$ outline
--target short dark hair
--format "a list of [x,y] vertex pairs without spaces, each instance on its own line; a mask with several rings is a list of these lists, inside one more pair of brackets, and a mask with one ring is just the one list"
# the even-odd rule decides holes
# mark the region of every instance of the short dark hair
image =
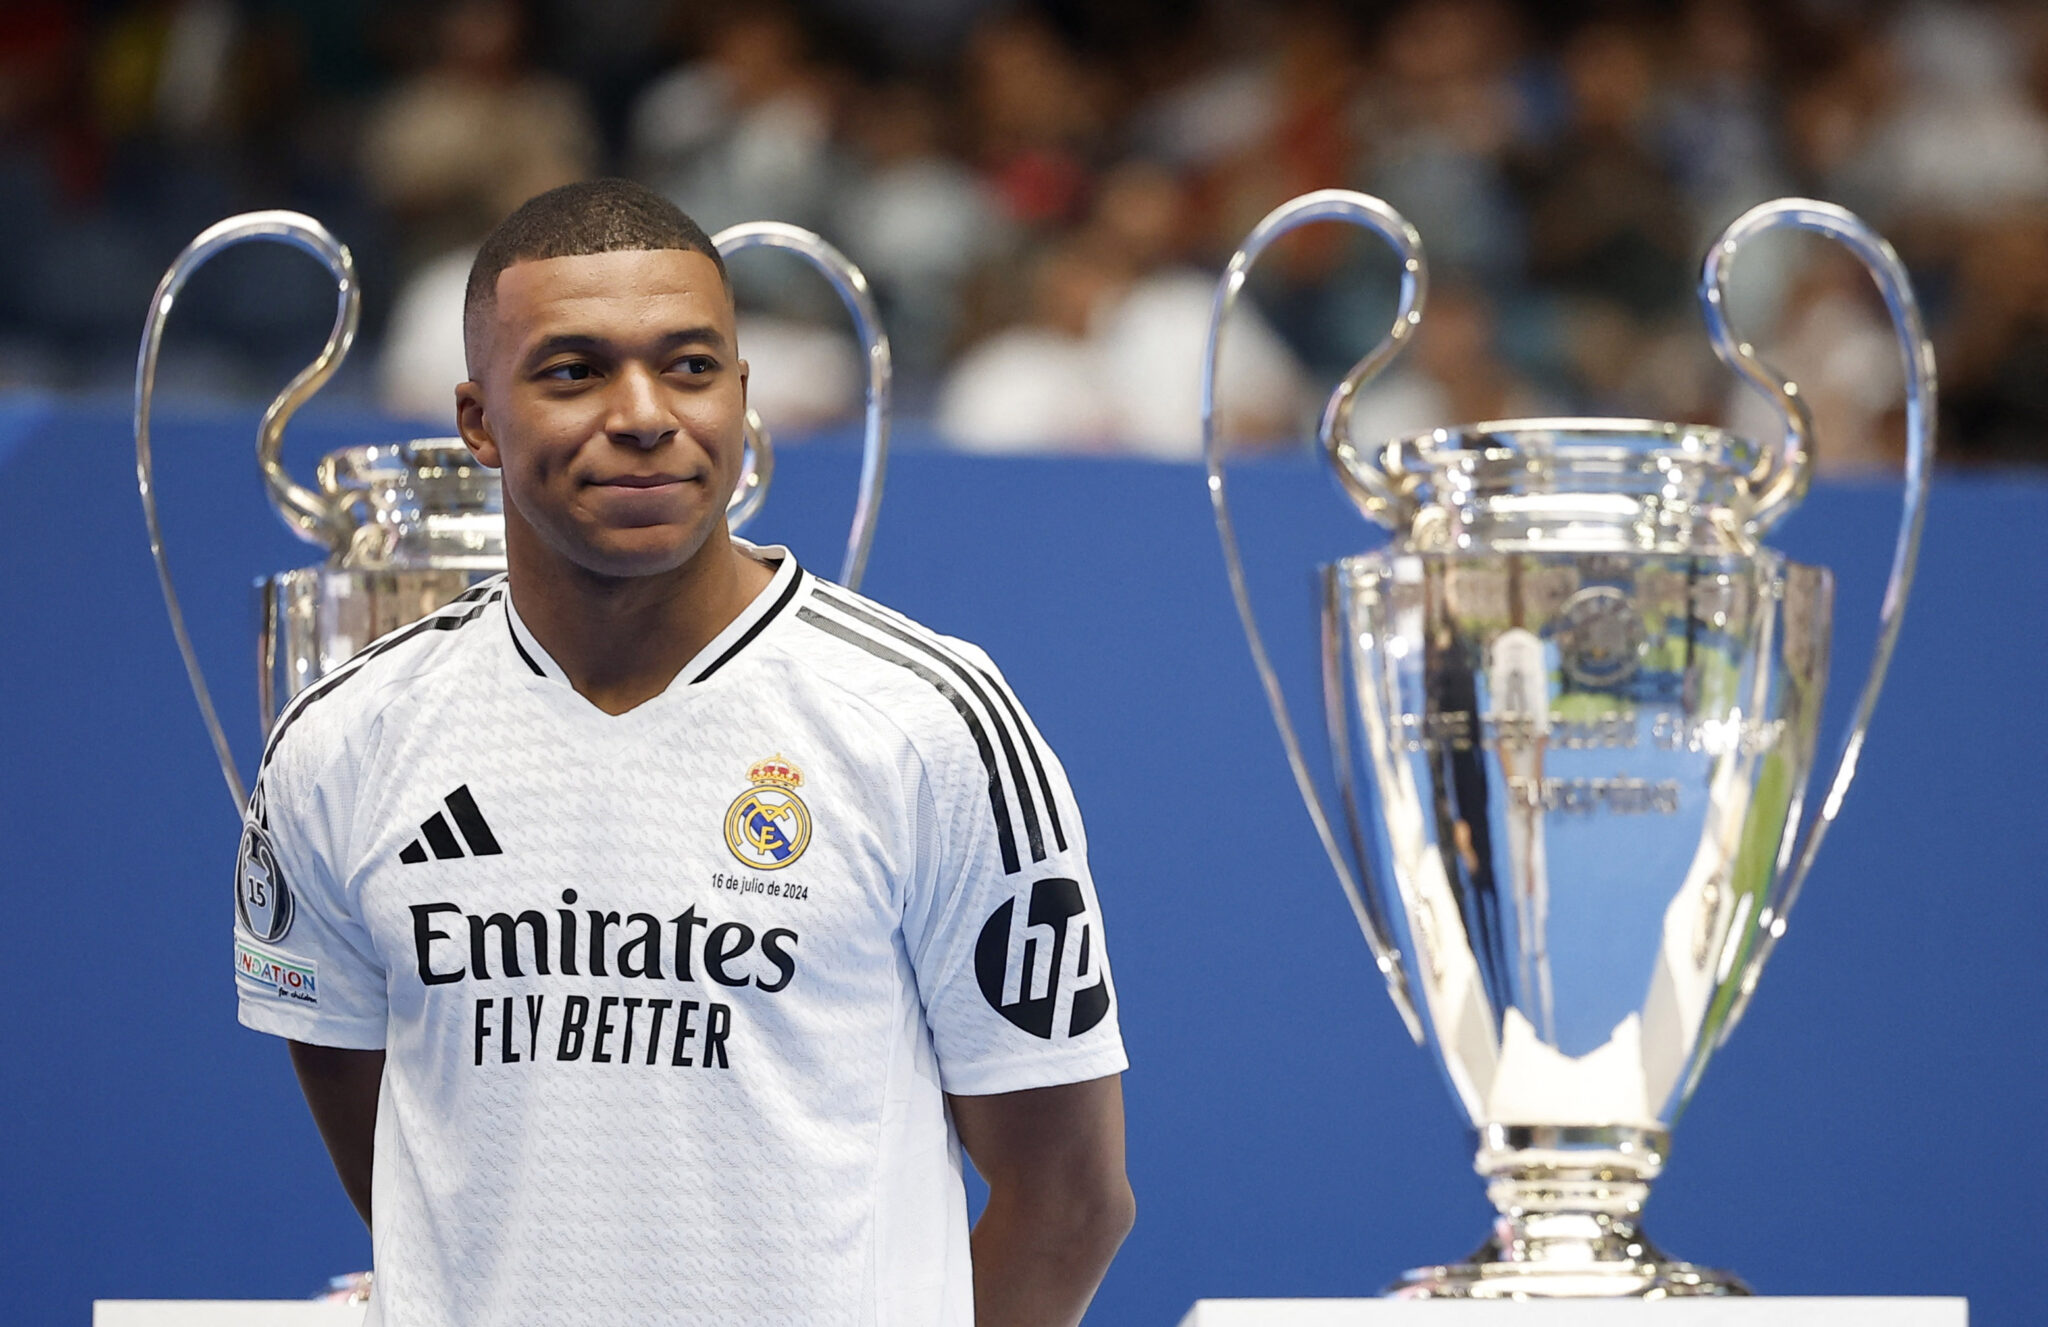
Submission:
[[613,177],[565,184],[533,197],[505,218],[484,240],[471,267],[465,291],[464,322],[466,350],[472,352],[477,315],[495,300],[497,277],[517,262],[633,250],[684,250],[710,257],[729,293],[731,281],[715,244],[698,224],[662,195],[637,182]]

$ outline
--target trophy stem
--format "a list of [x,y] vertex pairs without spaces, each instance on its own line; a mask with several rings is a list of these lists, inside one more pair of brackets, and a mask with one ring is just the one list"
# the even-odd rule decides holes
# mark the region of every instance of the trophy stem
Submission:
[[1639,1217],[1651,1183],[1661,1171],[1669,1137],[1665,1131],[1621,1126],[1525,1126],[1493,1124],[1481,1129],[1475,1167],[1488,1181],[1488,1194],[1498,1212],[1491,1236],[1463,1263],[1413,1269],[1388,1289],[1393,1297],[1472,1299],[1713,1296],[1749,1294],[1748,1287],[1731,1274],[1671,1260],[1643,1235]]

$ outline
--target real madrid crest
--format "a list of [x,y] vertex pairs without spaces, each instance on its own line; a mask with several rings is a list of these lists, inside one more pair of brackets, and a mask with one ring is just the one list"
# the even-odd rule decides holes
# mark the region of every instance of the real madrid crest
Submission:
[[752,786],[733,801],[725,817],[725,836],[730,849],[740,862],[758,869],[774,869],[792,864],[804,853],[811,836],[811,815],[796,791],[804,783],[801,771],[779,754],[754,764],[746,774]]

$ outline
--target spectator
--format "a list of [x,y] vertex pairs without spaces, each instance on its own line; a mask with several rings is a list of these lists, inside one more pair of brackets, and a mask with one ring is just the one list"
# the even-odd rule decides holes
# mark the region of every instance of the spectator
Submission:
[[393,308],[378,356],[377,393],[382,409],[395,416],[431,425],[438,433],[454,431],[454,387],[468,378],[463,337],[463,310],[468,275],[476,251],[465,245],[429,259],[405,281]]
[[1691,0],[1684,10],[1678,41],[1688,57],[1677,64],[1659,115],[1660,151],[1693,219],[1694,248],[1709,244],[1725,223],[1752,205],[1793,191],[1781,150],[1767,54],[1769,41],[1749,0]]
[[738,9],[713,21],[704,55],[657,78],[638,99],[630,118],[627,153],[634,169],[712,232],[738,222],[771,219],[817,228],[825,223],[824,212],[837,172],[832,99],[826,77],[808,56],[806,35],[794,13],[783,5],[770,3]]
[[1404,214],[1425,233],[1432,264],[1492,281],[1512,280],[1524,263],[1523,221],[1504,170],[1507,158],[1531,133],[1522,94],[1510,77],[1516,38],[1512,17],[1497,0],[1421,0],[1393,16],[1378,47],[1381,73],[1361,105],[1369,148],[1360,167],[1371,191],[1399,202]]
[[[378,354],[377,394],[394,412],[440,425],[460,362],[458,289],[477,233],[533,191],[599,169],[641,174],[710,226],[770,218],[818,229],[869,272],[895,345],[899,410],[936,409],[970,445],[1194,454],[1202,336],[1217,266],[1271,206],[1313,188],[1360,186],[1387,199],[1422,229],[1438,292],[1422,340],[1359,408],[1377,432],[1531,408],[1757,423],[1755,409],[1710,355],[1692,298],[1702,245],[1744,206],[1786,192],[1831,198],[1863,214],[1906,255],[1942,355],[1949,456],[2048,461],[2039,393],[2048,254],[2048,12],[2019,0],[1899,0],[1886,6],[1715,0],[1557,9],[1527,0],[1400,0],[1364,10],[1326,0],[1082,6],[1043,0],[770,0],[717,16],[658,0],[437,0],[430,10],[283,0],[16,0],[0,35],[0,337],[4,382],[120,390],[131,370],[136,316],[169,255],[213,218],[250,207],[293,206],[320,217],[355,250],[367,297],[359,356],[332,390],[348,391]],[[1221,403],[1237,436],[1299,436],[1321,390],[1383,333],[1395,281],[1382,244],[1332,225],[1289,235],[1263,261],[1229,340]],[[1886,329],[1853,269],[1789,240],[1754,245],[1735,270],[1744,329],[1769,329],[1821,412],[1821,465],[1837,471],[1880,464],[1898,436]],[[257,395],[302,360],[324,277],[301,257],[266,245],[224,260],[180,301],[178,382]],[[743,258],[736,273],[757,399],[783,438],[857,409],[860,369],[835,299],[800,263]],[[663,34],[681,39],[680,58],[651,58]]]
[[435,44],[426,65],[391,89],[373,109],[363,139],[363,176],[371,195],[403,224],[408,267],[478,240],[494,223],[531,195],[587,175],[597,165],[598,141],[583,95],[574,86],[533,69],[526,59],[524,21],[513,0],[454,0],[430,25]]
[[1652,93],[1658,75],[1644,39],[1636,31],[1612,24],[1585,28],[1568,41],[1561,60],[1571,104],[1564,132],[1530,172],[1531,275],[1619,308],[1638,321],[1656,320],[1683,306],[1690,291],[1696,247],[1686,212],[1652,147]]
[[1555,405],[1500,359],[1493,309],[1477,290],[1454,282],[1440,285],[1430,293],[1416,340],[1383,378],[1365,388],[1352,412],[1353,435],[1364,443],[1408,436],[1438,427],[1556,415]]
[[939,394],[935,419],[942,434],[960,449],[978,452],[1020,452],[1059,448],[1106,450],[1114,437],[1115,409],[1103,385],[1098,355],[1088,336],[1097,312],[1129,279],[1123,267],[1093,244],[1069,239],[1048,247],[1031,262],[1027,319],[970,348],[953,368]]
[[1053,225],[1074,219],[1086,195],[1089,168],[1103,130],[1102,88],[1042,17],[1022,7],[978,25],[963,55],[962,83],[973,136],[971,156],[1007,217],[1026,227]]
[[[1095,211],[1093,230],[1132,275],[1129,283],[1105,299],[1089,320],[1088,334],[1101,393],[1111,414],[1110,439],[1118,449],[1164,459],[1195,459],[1201,455],[1201,380],[1216,279],[1186,262],[1184,245],[1192,226],[1187,190],[1172,173],[1157,165],[1131,162],[1106,176]],[[1218,421],[1233,439],[1257,444],[1294,436],[1314,413],[1303,372],[1294,357],[1251,304],[1240,304],[1224,334],[1217,386]]]
[[913,82],[890,84],[861,99],[854,116],[860,170],[835,215],[844,247],[874,284],[883,308],[899,372],[916,385],[935,381],[961,330],[961,314],[967,281],[980,264],[1008,255],[1010,232],[996,201],[963,163],[943,150],[942,112],[936,98]]
[[1954,459],[2009,465],[2043,460],[2043,440],[2048,438],[2048,206],[2018,208],[1981,226],[1961,263],[1953,316],[1938,346],[1945,416]]
[[[1903,370],[1897,341],[1872,282],[1856,259],[1843,251],[1825,250],[1796,281],[1773,334],[1763,340],[1769,362],[1797,381],[1814,423],[1813,458],[1817,473],[1834,476],[1893,472],[1903,456]],[[1785,427],[1776,405],[1739,380],[1729,385],[1728,424],[1734,432],[1760,442],[1775,442]]]
[[1980,4],[1953,4],[1936,8],[1923,3],[1908,12],[1896,41],[1906,79],[1902,93],[1874,135],[1866,168],[1883,174],[1891,208],[1912,216],[1981,216],[2016,203],[2048,201],[2048,117],[2029,99],[2023,79],[2027,53],[1999,11]]

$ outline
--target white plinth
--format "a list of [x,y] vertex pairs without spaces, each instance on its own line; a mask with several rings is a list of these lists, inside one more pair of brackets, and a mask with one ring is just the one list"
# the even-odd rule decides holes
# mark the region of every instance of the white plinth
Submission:
[[1968,1327],[1967,1301],[1962,1298],[1835,1298],[1757,1297],[1650,1301],[1534,1301],[1512,1302],[1347,1300],[1207,1300],[1196,1303],[1179,1327]]
[[365,1305],[336,1304],[308,1301],[94,1301],[92,1327],[361,1327],[367,1310]]

